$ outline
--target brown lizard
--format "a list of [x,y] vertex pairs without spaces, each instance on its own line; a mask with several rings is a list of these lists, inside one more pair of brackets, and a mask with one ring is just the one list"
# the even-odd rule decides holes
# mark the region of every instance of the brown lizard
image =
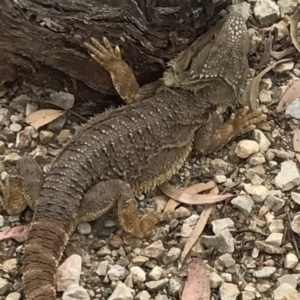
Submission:
[[[103,45],[93,38],[91,44],[86,44],[93,58],[109,72],[116,89],[124,100],[132,104],[105,113],[90,120],[60,153],[53,163],[41,188],[27,184],[33,180],[26,175],[26,168],[20,168],[24,188],[24,194],[29,195],[24,201],[31,199],[29,204],[35,211],[29,234],[26,242],[23,263],[23,277],[25,294],[28,300],[55,300],[55,274],[63,252],[71,234],[79,223],[94,220],[110,209],[117,203],[120,224],[125,231],[141,239],[150,232],[159,221],[171,219],[176,214],[154,212],[139,218],[135,196],[142,192],[150,190],[170,179],[183,164],[192,149],[202,153],[210,152],[224,145],[233,137],[253,129],[257,123],[266,118],[259,110],[248,113],[247,108],[242,110],[228,121],[216,127],[215,119],[228,107],[238,103],[246,79],[247,69],[248,37],[245,22],[239,14],[233,13],[220,22],[216,29],[196,41],[171,62],[162,80],[155,85],[156,89],[140,89],[132,71],[122,59],[119,48],[113,48],[106,38]],[[148,96],[142,101],[137,101],[145,94]]]

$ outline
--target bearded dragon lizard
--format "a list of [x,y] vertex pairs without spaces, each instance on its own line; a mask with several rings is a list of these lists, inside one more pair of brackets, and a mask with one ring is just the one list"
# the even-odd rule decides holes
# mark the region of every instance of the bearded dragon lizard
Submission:
[[[95,117],[86,124],[82,128],[63,149],[53,163],[43,183],[39,185],[29,184],[34,180],[28,176],[29,161],[20,171],[24,189],[23,198],[35,211],[29,234],[25,244],[25,252],[23,260],[23,276],[25,295],[28,300],[56,300],[55,275],[61,257],[71,235],[79,223],[94,220],[117,204],[120,224],[123,230],[141,239],[151,232],[157,223],[162,220],[168,220],[179,215],[167,213],[154,212],[138,218],[138,211],[135,196],[142,192],[151,190],[165,182],[181,167],[193,149],[202,154],[216,150],[226,144],[231,138],[253,129],[257,123],[265,119],[260,110],[249,112],[246,107],[223,124],[214,123],[227,108],[236,104],[241,100],[241,94],[245,84],[248,68],[248,36],[245,21],[238,13],[232,13],[219,22],[216,28],[197,40],[190,46],[171,61],[161,80],[154,84],[155,89],[147,87],[140,89],[132,70],[122,59],[119,47],[113,48],[107,39],[103,38],[103,44],[92,38],[90,43],[85,44],[93,59],[109,72],[115,87],[122,98],[130,105],[116,109]],[[9,205],[9,201],[5,200],[4,205]]]

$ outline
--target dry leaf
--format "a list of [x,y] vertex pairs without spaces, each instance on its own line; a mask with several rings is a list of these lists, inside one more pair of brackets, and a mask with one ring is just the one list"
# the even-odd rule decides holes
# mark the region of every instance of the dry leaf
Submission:
[[[213,210],[214,206],[213,204],[210,204],[205,206],[190,236],[187,241],[181,254],[181,263],[183,263],[186,257],[195,243],[196,242],[203,231],[204,228],[207,223],[207,221],[212,210]],[[218,188],[216,186],[210,193],[216,196],[219,192]]]
[[25,225],[22,225],[11,228],[10,230],[9,230],[5,232],[0,232],[0,241],[6,240],[8,239],[12,239],[12,238],[18,241],[18,242],[22,242],[26,240],[29,231],[29,227]]
[[300,7],[298,7],[293,16],[291,22],[290,29],[290,33],[291,39],[294,45],[298,51],[299,52],[300,52],[300,48],[297,36],[297,26],[300,20]]
[[180,190],[168,183],[166,183],[160,187],[161,190],[164,194],[173,199],[175,198],[178,201],[182,203],[196,205],[211,204],[222,201],[224,200],[236,196],[233,194],[216,195],[210,194],[191,194],[187,193],[184,191]]
[[297,160],[300,162],[300,130],[299,125],[300,127],[299,123],[295,131],[293,138],[293,146]]
[[292,85],[288,87],[277,106],[276,110],[279,112],[283,111],[286,105],[287,105],[297,99],[300,95],[300,80],[295,80],[292,84]]
[[264,44],[264,52],[259,63],[255,67],[257,70],[263,67],[269,60],[271,55],[272,49],[273,40],[274,38],[271,31],[270,31],[267,39],[265,39]]
[[32,126],[36,129],[37,129],[51,122],[64,114],[65,114],[66,111],[62,110],[48,109],[42,109],[44,110],[39,110],[34,112],[25,118],[25,122],[26,122]]
[[289,48],[288,48],[281,51],[271,51],[271,56],[276,59],[279,60],[285,57],[286,56],[293,54],[296,52],[296,49],[293,47]]
[[242,102],[244,106],[249,106],[252,110],[256,110],[258,107],[257,99],[259,94],[259,83],[262,77],[269,71],[274,68],[277,64],[289,61],[292,59],[288,58],[287,59],[283,59],[276,62],[267,67],[263,70],[255,77],[250,81],[246,87],[243,92],[242,98]]
[[[182,191],[178,189],[174,188],[177,190],[175,191],[174,189],[170,190],[168,196],[171,198],[166,205],[164,209],[165,213],[167,211],[174,211],[176,207],[180,205],[180,202],[173,200],[179,198],[182,193]],[[215,185],[216,184],[212,181],[211,181],[207,183],[199,183],[186,188],[184,191],[186,193],[192,194],[196,194],[204,191],[212,189]],[[161,188],[167,188],[169,187],[165,186],[167,184],[165,184],[160,187]],[[172,192],[172,196],[171,194]]]
[[195,261],[193,261],[190,265],[189,272],[181,297],[182,300],[210,300],[210,286],[209,279],[207,275],[207,271],[205,266],[202,261],[199,259]]

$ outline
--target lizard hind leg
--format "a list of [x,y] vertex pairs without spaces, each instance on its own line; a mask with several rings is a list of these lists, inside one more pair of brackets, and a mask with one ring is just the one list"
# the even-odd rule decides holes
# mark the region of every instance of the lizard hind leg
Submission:
[[138,238],[143,238],[155,232],[156,230],[155,225],[162,221],[166,221],[177,218],[182,218],[190,215],[187,210],[183,212],[179,210],[175,211],[159,212],[155,211],[144,215],[139,218],[138,215],[138,211],[137,202],[133,196],[129,198],[120,198],[118,202],[118,211],[119,221],[122,228],[128,233]]
[[76,224],[78,225],[85,222],[89,222],[95,220],[103,215],[112,208],[114,207],[118,200],[121,196],[123,190],[128,189],[127,185],[124,181],[117,179],[109,179],[111,180],[102,181],[96,184],[89,189],[86,194],[79,209],[76,219]]
[[91,43],[84,43],[85,47],[87,48],[92,58],[106,70],[110,75],[114,86],[118,93],[126,103],[130,103],[134,102],[138,94],[139,90],[139,85],[137,81],[133,71],[129,66],[122,58],[120,49],[117,45],[114,49],[106,37],[103,37],[103,45],[96,38],[91,38]]
[[118,212],[119,222],[124,231],[138,238],[142,238],[153,232],[157,223],[161,221],[169,220],[175,218],[181,218],[189,216],[186,211],[164,212],[165,213],[155,212],[145,215],[140,218],[138,216],[138,210],[137,201],[135,200],[134,193],[129,184],[121,180],[112,180],[103,181],[98,183],[88,190],[79,210],[76,220],[77,225],[84,222],[88,222],[96,219],[100,217],[109,210],[118,202]]

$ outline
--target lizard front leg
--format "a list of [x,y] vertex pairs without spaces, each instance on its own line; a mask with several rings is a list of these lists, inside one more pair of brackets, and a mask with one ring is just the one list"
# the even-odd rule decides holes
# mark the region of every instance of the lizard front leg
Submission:
[[233,138],[255,129],[256,125],[266,119],[266,115],[264,115],[260,109],[249,112],[249,107],[245,107],[241,109],[235,114],[232,114],[228,121],[220,125],[215,128],[213,122],[211,122],[204,128],[199,129],[196,133],[195,138],[194,144],[194,148],[199,154],[206,155],[215,151],[221,148],[229,142]]
[[157,223],[164,220],[169,220],[175,218],[182,218],[188,216],[185,212],[178,211],[172,212],[154,212],[146,214],[139,218],[138,215],[138,209],[137,202],[135,199],[134,194],[129,184],[121,180],[106,180],[95,185],[88,191],[86,196],[82,203],[77,216],[77,224],[94,220],[100,217],[110,209],[118,202],[118,216],[120,224],[124,231],[138,238],[142,238],[153,232]]
[[139,85],[137,81],[133,71],[129,66],[122,58],[120,49],[117,45],[113,48],[107,38],[103,37],[103,46],[96,38],[91,38],[91,43],[83,43],[89,51],[92,58],[104,68],[110,75],[114,86],[118,93],[127,104],[131,103],[135,101],[137,96],[139,92]]

